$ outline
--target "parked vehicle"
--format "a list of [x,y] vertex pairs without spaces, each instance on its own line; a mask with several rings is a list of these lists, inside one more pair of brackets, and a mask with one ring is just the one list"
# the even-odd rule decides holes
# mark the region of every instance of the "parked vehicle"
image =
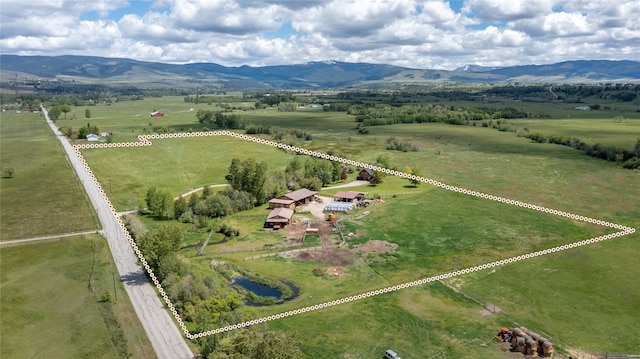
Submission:
[[393,351],[394,350],[388,349],[390,350],[386,350],[383,358],[386,359],[401,359],[398,355],[398,354]]

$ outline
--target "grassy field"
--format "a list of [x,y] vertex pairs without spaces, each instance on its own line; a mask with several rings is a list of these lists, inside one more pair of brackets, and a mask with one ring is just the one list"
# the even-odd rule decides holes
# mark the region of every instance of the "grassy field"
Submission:
[[0,151],[2,159],[2,171],[12,167],[15,172],[12,178],[0,178],[0,239],[4,240],[98,229],[97,219],[82,186],[77,180],[57,140],[40,115],[36,113],[17,113],[3,112],[0,124]]
[[177,195],[187,189],[194,188],[208,184],[226,184],[224,177],[227,173],[232,158],[243,158],[253,157],[261,161],[268,161],[269,171],[285,167],[292,155],[271,147],[223,136],[216,137],[160,140],[155,140],[152,147],[117,148],[106,150],[84,150],[83,155],[90,164],[95,174],[105,189],[112,193],[112,202],[117,209],[122,210],[129,208],[144,208],[144,201],[147,189],[152,186],[168,190]]
[[153,358],[155,354],[132,308],[122,284],[118,279],[114,284],[112,274],[116,269],[106,242],[102,237],[93,235],[85,237],[76,237],[44,243],[3,248],[0,252],[1,278],[0,284],[1,298],[0,312],[2,319],[0,330],[1,341],[0,356],[6,358],[39,357],[56,358]]
[[593,353],[640,353],[637,314],[640,309],[640,300],[637,282],[628,278],[639,278],[640,267],[636,265],[639,246],[636,236],[590,246],[513,265],[509,265],[492,272],[482,272],[451,281],[464,293],[497,304],[513,322],[535,328],[562,345]]
[[[637,261],[638,234],[584,248],[567,251],[487,272],[460,277],[460,282],[447,283],[461,292],[457,293],[437,283],[270,323],[271,327],[297,332],[303,343],[302,352],[313,358],[364,358],[378,355],[391,346],[404,357],[467,357],[488,358],[504,355],[490,340],[499,326],[521,325],[549,334],[561,349],[578,348],[592,352],[637,352],[640,328],[627,321],[640,310],[637,276],[619,275]],[[388,155],[392,167],[419,166],[424,176],[458,186],[640,228],[640,171],[631,171],[562,146],[534,143],[513,133],[480,127],[437,124],[415,124],[371,127],[369,136],[357,135],[351,116],[310,110],[283,114],[270,109],[241,113],[246,121],[264,125],[298,128],[313,133],[313,139],[296,145],[325,152],[332,150],[358,161],[373,163],[380,154]],[[600,228],[424,186],[406,189],[407,180],[387,177],[382,185],[362,190],[387,196],[408,191],[371,210],[371,215],[347,228],[361,235],[354,240],[382,239],[401,245],[394,255],[380,256],[365,264],[348,267],[343,277],[318,279],[311,274],[316,263],[277,258],[242,262],[247,252],[214,257],[236,262],[255,272],[278,278],[283,276],[302,285],[301,297],[281,306],[260,308],[261,313],[273,313],[321,302],[410,279],[587,238],[606,232]],[[85,156],[105,188],[112,187],[116,207],[123,209],[143,199],[146,189],[153,184],[176,193],[207,183],[222,183],[231,157],[248,155],[268,161],[270,168],[281,168],[291,157],[284,152],[239,140],[216,137],[190,140],[156,140],[151,148],[87,150]],[[555,118],[522,122],[523,127],[549,134],[569,135],[580,132],[594,141],[623,147],[636,140],[639,120],[631,119],[615,124],[607,116],[597,120],[595,111],[568,123],[566,119],[567,104],[556,104],[545,109]],[[261,207],[226,219],[242,229],[240,238],[226,245],[253,247],[283,240],[277,235],[260,239],[252,227],[259,227],[267,212]],[[132,116],[125,121],[105,112],[104,124],[129,131],[148,126],[146,118]],[[418,152],[385,151],[385,140],[391,136],[417,144]],[[488,301],[500,306],[505,312],[488,316],[480,315],[481,303]],[[194,265],[206,271],[213,254],[191,259]],[[185,114],[174,126],[196,125],[195,116]],[[611,326],[617,321],[623,324],[624,336]],[[202,234],[189,234],[188,241],[197,241]],[[112,109],[142,104],[112,104]],[[165,98],[167,109],[178,98]],[[598,340],[591,338],[596,327]]]

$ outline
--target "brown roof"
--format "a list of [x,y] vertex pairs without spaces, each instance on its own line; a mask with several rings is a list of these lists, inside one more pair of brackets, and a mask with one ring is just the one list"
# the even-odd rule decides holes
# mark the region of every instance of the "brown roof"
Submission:
[[294,201],[295,200],[287,199],[274,198],[269,201],[269,203],[283,204],[287,205],[293,203]]
[[304,188],[302,188],[302,189],[291,192],[288,193],[282,196],[278,197],[280,199],[289,199],[295,201],[299,201],[306,198],[314,196],[318,192],[316,191],[312,191],[308,189]]
[[367,194],[365,192],[345,191],[340,191],[335,194],[334,197],[335,198],[356,199],[359,195],[363,195]]
[[276,208],[271,211],[267,217],[267,221],[270,222],[285,222],[292,218],[294,211],[288,208]]

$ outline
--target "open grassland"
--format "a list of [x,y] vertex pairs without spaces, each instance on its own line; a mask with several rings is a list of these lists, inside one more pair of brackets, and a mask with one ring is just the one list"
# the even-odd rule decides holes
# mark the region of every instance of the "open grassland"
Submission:
[[88,199],[84,194],[84,190],[76,178],[57,140],[40,115],[36,113],[17,113],[2,112],[0,124],[0,150],[2,161],[2,172],[12,167],[15,172],[12,178],[1,178],[0,193],[0,238],[4,240],[91,230],[97,228],[97,219]]
[[334,264],[346,270],[338,277],[329,276],[315,277],[312,270],[317,267],[325,271],[330,264],[295,259],[287,260],[278,257],[256,260],[242,261],[249,253],[229,254],[215,254],[216,250],[223,251],[227,248],[238,248],[234,241],[215,246],[207,251],[204,258],[197,260],[205,266],[214,258],[234,262],[252,271],[277,279],[285,279],[299,286],[303,294],[300,298],[277,307],[259,307],[259,311],[263,316],[365,292],[387,286],[420,279],[450,270],[461,269],[501,259],[593,237],[606,231],[601,228],[523,209],[516,209],[490,201],[471,198],[467,196],[433,188],[422,193],[413,195],[401,195],[387,200],[383,203],[369,206],[370,215],[351,221],[345,220],[345,233],[352,232],[357,235],[347,240],[347,247],[352,248],[371,240],[382,240],[399,245],[396,252],[385,254],[375,253],[363,254],[344,248],[333,253],[337,257],[343,257],[352,264]]
[[[101,132],[113,133],[113,141],[118,142],[135,141],[138,135],[151,131],[153,127],[163,126],[180,131],[185,131],[190,128],[194,130],[201,130],[204,126],[199,124],[195,114],[199,109],[216,110],[222,110],[216,105],[185,103],[182,97],[151,97],[143,100],[118,102],[108,105],[104,104],[92,106],[86,106],[72,107],[72,112],[68,113],[66,117],[62,116],[56,123],[59,127],[71,127],[75,130],[89,123],[93,126],[97,126]],[[151,117],[150,112],[159,111],[164,113],[165,117]],[[91,118],[85,118],[85,109],[90,109]]]
[[464,293],[491,302],[499,306],[511,320],[545,333],[563,345],[594,353],[640,353],[640,344],[637,314],[640,310],[640,299],[637,279],[640,274],[640,268],[637,264],[639,247],[637,235],[548,256],[514,265],[509,265],[498,269],[494,272],[480,272],[451,282]]
[[598,143],[608,146],[613,146],[631,151],[634,147],[638,138],[640,138],[640,119],[624,119],[619,122],[615,122],[611,119],[592,119],[577,118],[573,119],[551,119],[543,120],[529,119],[513,120],[509,122],[519,129],[527,128],[532,133],[540,133],[544,135],[554,135],[579,138],[582,141],[592,145]]
[[[270,326],[297,332],[303,341],[302,351],[311,358],[376,356],[391,346],[404,357],[498,357],[504,354],[489,342],[500,325],[522,325],[550,335],[562,347],[582,348],[591,352],[638,352],[640,329],[627,319],[637,317],[640,282],[637,275],[624,275],[637,261],[639,233],[630,236],[519,263],[490,272],[463,276],[452,285],[479,302],[493,302],[506,312],[484,318],[479,312],[482,307],[436,284],[386,295],[272,322]],[[608,233],[605,229],[425,186],[407,187],[408,181],[388,176],[380,186],[353,188],[385,197],[386,203],[367,208],[372,214],[346,226],[359,235],[354,241],[381,239],[400,245],[396,254],[370,257],[366,263],[349,266],[341,277],[314,277],[312,272],[318,263],[278,258],[242,262],[243,258],[256,252],[215,255],[216,248],[244,246],[249,248],[283,241],[279,234],[260,239],[260,228],[268,211],[261,207],[226,219],[242,230],[239,238],[215,248],[207,248],[203,257],[195,257],[193,248],[184,253],[199,270],[207,271],[212,258],[236,262],[253,271],[274,278],[286,278],[301,286],[301,297],[279,306],[258,308],[261,313],[274,313],[318,303],[447,270],[459,268]],[[578,151],[557,145],[535,143],[511,133],[480,127],[437,124],[415,124],[369,127],[369,136],[358,135],[349,115],[318,112],[279,113],[271,109],[246,112],[252,123],[297,128],[313,133],[313,139],[296,145],[325,152],[331,150],[361,162],[374,163],[380,154],[388,155],[392,167],[418,166],[424,176],[458,186],[640,228],[640,172],[623,169],[617,165],[587,156]],[[235,139],[213,138],[156,140],[151,148],[84,150],[85,157],[106,189],[111,178],[116,207],[123,209],[132,197],[142,200],[146,189],[153,184],[176,193],[207,183],[223,183],[231,156],[244,154],[269,163],[269,169],[281,168],[292,156],[281,151]],[[564,134],[575,128],[602,143],[623,147],[622,141],[635,141],[636,119],[613,124],[608,118],[593,121],[586,118],[561,125],[565,119],[531,120],[531,132],[537,124],[548,126],[550,134]],[[419,152],[385,151],[385,140],[392,136],[418,145]],[[204,234],[188,234],[188,241],[197,242]],[[621,322],[625,335],[619,335],[615,322]],[[630,126],[630,132],[618,130],[617,125]],[[603,123],[601,132],[594,123]],[[597,331],[598,341],[590,336]]]
[[380,358],[386,349],[392,349],[404,358],[410,359],[433,358],[516,358],[500,351],[500,345],[486,338],[504,323],[501,316],[482,316],[477,305],[445,288],[439,282],[431,285],[407,290],[326,309],[318,313],[300,315],[275,321],[270,326],[278,329],[296,333],[303,340],[301,349],[308,358]]
[[4,358],[44,357],[49,358],[153,358],[155,354],[137,318],[120,281],[113,281],[113,272],[117,272],[107,245],[102,237],[92,235],[84,237],[75,237],[53,242],[5,248],[0,252],[1,277],[0,288],[2,292],[0,310],[1,317],[0,334],[2,341],[0,356]]
[[91,164],[93,171],[105,190],[111,193],[112,202],[117,209],[122,210],[129,208],[144,208],[144,201],[147,189],[152,186],[170,191],[177,195],[185,190],[209,184],[226,184],[225,178],[232,158],[255,158],[259,161],[267,161],[270,170],[283,169],[290,160],[292,155],[269,146],[260,145],[224,136],[215,137],[160,140],[154,140],[153,147],[115,148],[106,150],[83,150],[83,156]]

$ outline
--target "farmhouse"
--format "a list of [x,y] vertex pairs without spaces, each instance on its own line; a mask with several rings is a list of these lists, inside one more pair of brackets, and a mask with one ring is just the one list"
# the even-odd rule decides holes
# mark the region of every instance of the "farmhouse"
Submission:
[[151,112],[150,116],[153,117],[164,117],[164,113],[157,111],[153,111],[155,112]]
[[349,191],[339,191],[341,192],[337,192],[334,196],[334,201],[339,202],[353,202],[357,200],[364,200],[364,196],[368,193],[363,192]]
[[287,224],[289,224],[294,212],[292,209],[286,208],[275,208],[268,215],[263,228],[269,228],[278,229],[285,226]]
[[95,134],[90,134],[86,136],[87,141],[97,141],[99,140],[99,136]]
[[590,111],[591,109],[591,107],[589,106],[578,106],[573,109],[577,110],[586,111]]
[[312,191],[308,189],[304,188],[299,190],[291,192],[273,199],[269,201],[269,208],[287,208],[292,210],[296,208],[297,205],[302,205],[311,202],[314,198],[317,193],[316,191]]
[[370,181],[374,174],[374,173],[373,169],[369,168],[364,168],[358,173],[357,180],[365,180]]

